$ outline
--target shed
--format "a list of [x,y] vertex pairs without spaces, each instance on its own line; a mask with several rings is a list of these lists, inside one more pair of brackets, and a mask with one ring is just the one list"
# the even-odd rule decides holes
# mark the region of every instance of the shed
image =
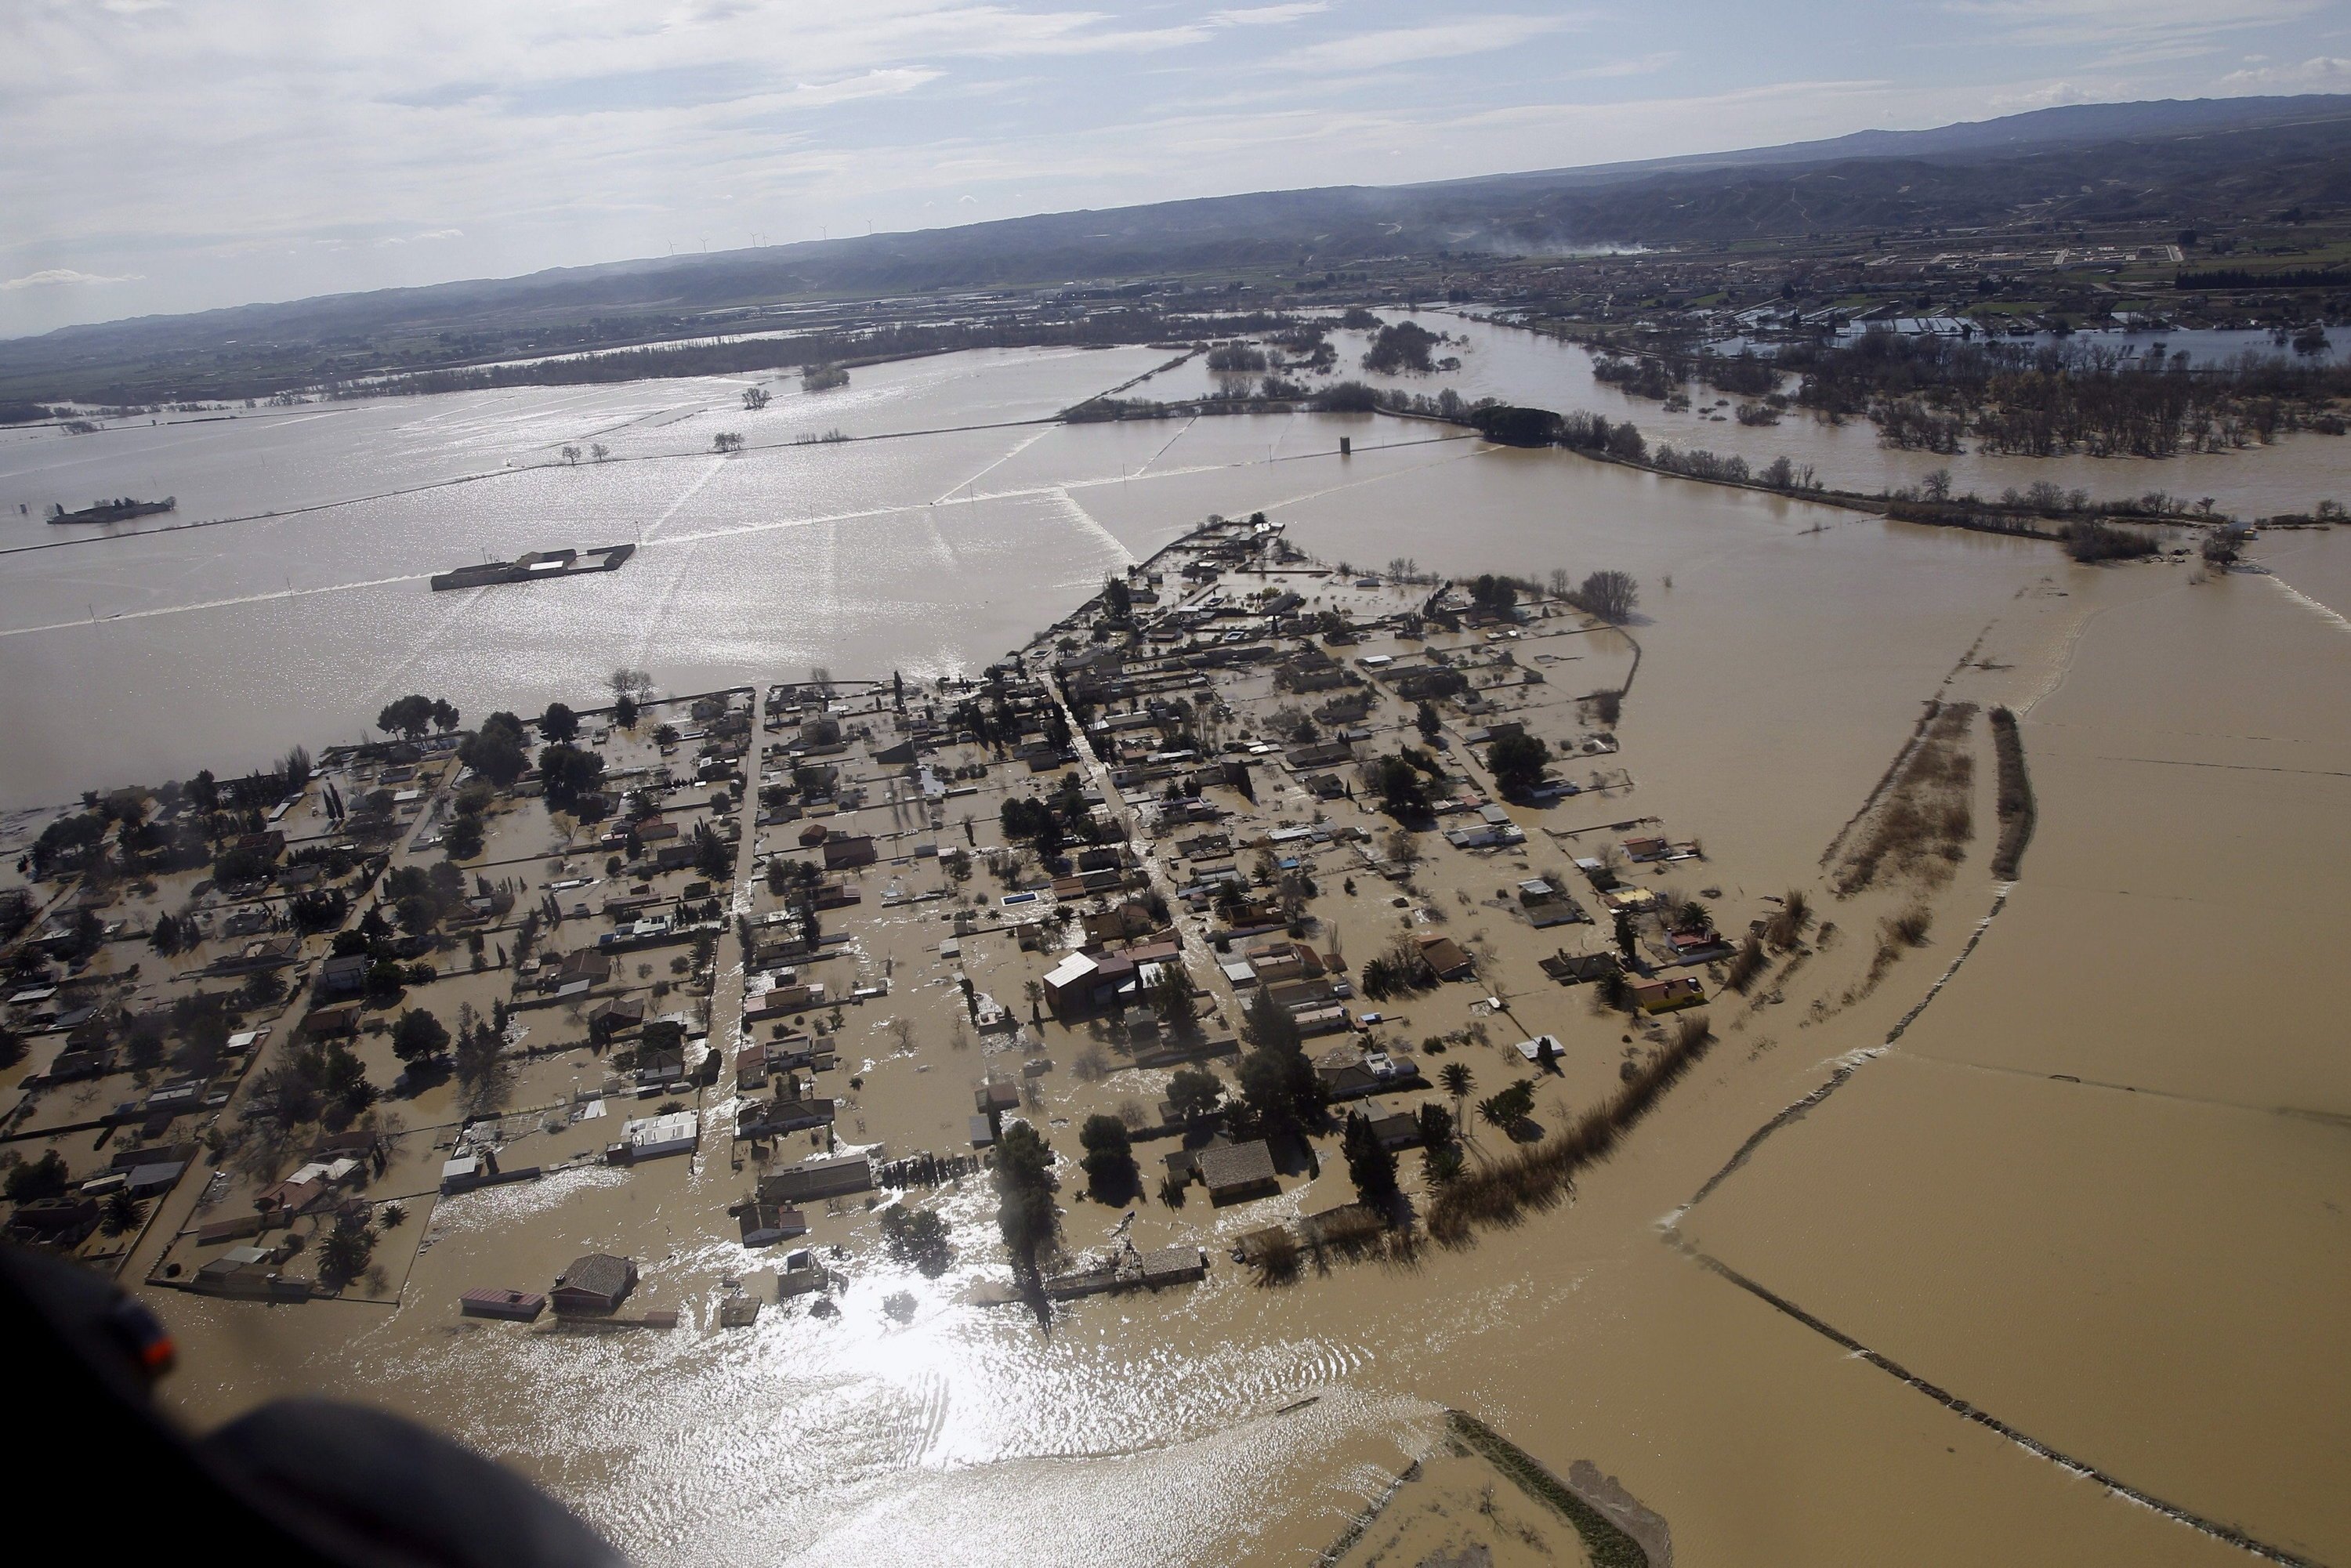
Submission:
[[557,1313],[610,1312],[615,1310],[638,1282],[638,1270],[632,1260],[607,1254],[587,1254],[574,1260],[557,1279],[549,1298]]
[[1278,1176],[1268,1143],[1260,1139],[1233,1145],[1212,1146],[1197,1151],[1195,1165],[1213,1203],[1219,1206],[1279,1192]]
[[545,1295],[507,1290],[476,1288],[464,1292],[460,1299],[461,1312],[464,1316],[490,1318],[526,1322],[534,1321],[545,1307],[547,1299]]

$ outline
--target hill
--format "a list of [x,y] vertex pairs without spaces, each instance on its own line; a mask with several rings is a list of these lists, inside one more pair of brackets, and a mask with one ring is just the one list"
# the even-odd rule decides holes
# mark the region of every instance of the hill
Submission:
[[376,370],[444,365],[712,329],[708,313],[789,299],[855,299],[1264,271],[1338,268],[1370,258],[1479,252],[1526,255],[1607,244],[1656,246],[1949,227],[2135,223],[2215,227],[2296,207],[2313,214],[2351,208],[2351,96],[2077,105],[1915,132],[1865,131],[1831,140],[1650,162],[1504,174],[1402,187],[1322,187],[1037,215],[956,227],[543,271],[517,278],[461,282],[83,326],[0,344],[0,398],[80,396],[115,402],[255,394]]

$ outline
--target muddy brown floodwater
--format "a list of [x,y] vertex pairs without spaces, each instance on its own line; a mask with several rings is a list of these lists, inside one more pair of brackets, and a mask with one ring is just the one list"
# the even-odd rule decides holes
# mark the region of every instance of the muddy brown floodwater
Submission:
[[[836,1318],[770,1312],[750,1329],[716,1331],[720,1281],[768,1261],[737,1246],[722,1209],[742,1185],[721,1154],[474,1194],[438,1207],[395,1308],[328,1301],[281,1309],[161,1296],[184,1352],[172,1397],[204,1422],[283,1391],[324,1391],[407,1410],[536,1475],[646,1563],[1310,1563],[1408,1463],[1439,1448],[1447,1406],[1474,1412],[1558,1474],[1587,1458],[1669,1522],[1677,1563],[2351,1562],[2351,1494],[2334,1473],[2350,1436],[2351,1080],[2332,993],[2351,834],[2351,544],[2339,532],[2264,538],[2254,568],[2214,579],[2188,562],[2081,568],[2046,544],[1914,527],[1541,453],[1499,451],[1401,422],[1306,415],[987,432],[703,459],[733,391],[695,382],[695,394],[423,406],[496,455],[510,415],[552,444],[609,423],[649,459],[352,505],[341,528],[284,520],[24,559],[0,582],[1,725],[58,742],[57,764],[10,763],[14,798],[52,798],[103,763],[179,771],[172,723],[264,755],[322,714],[347,727],[411,685],[525,711],[640,663],[670,685],[902,663],[911,674],[982,665],[1207,513],[1266,509],[1322,558],[1467,572],[1625,570],[1640,580],[1639,664],[1618,732],[1631,786],[1547,812],[1558,829],[1650,815],[1702,841],[1726,922],[1800,887],[1826,923],[1753,990],[1709,1006],[1720,1043],[1562,1207],[1405,1266],[1357,1264],[1269,1291],[1223,1262],[1189,1292],[1090,1300],[1040,1326],[971,1292],[1003,1272],[977,1184],[937,1199],[966,1246],[938,1281],[863,1253]],[[1822,860],[1937,696],[1971,704],[1975,835],[1949,875],[1834,895]],[[643,1304],[684,1312],[678,1333],[574,1336],[464,1323],[449,1303],[469,1285],[537,1283],[591,1247],[644,1263]],[[480,544],[584,543],[609,524],[646,540],[628,571],[507,601],[425,593],[413,577]],[[2261,511],[2339,491],[2344,447],[2313,437],[2116,486],[2280,497]],[[1991,881],[1994,772],[1985,709],[2018,711],[2040,819],[2013,888]],[[1016,416],[1114,383],[1146,361],[1008,357],[989,407]],[[1518,1021],[1614,1046],[1580,996],[1532,980],[1508,998]],[[1567,695],[1623,683],[1632,645],[1602,632],[1545,668]],[[872,417],[903,430],[957,398],[946,365],[908,377],[899,415],[877,371]],[[1198,1206],[1137,1222],[1218,1249],[1253,1220]],[[1912,467],[1852,428],[1823,435],[1856,476]],[[1844,1068],[1836,1088],[1690,1203],[1757,1131]],[[1708,423],[1695,444],[1798,456],[1791,433]],[[351,463],[402,483],[447,470],[355,440]],[[1468,360],[1574,353],[1482,329]],[[1879,958],[1885,923],[1917,906],[1925,941]],[[1100,1245],[1115,1216],[1072,1203],[1072,1245]],[[285,502],[359,489],[340,478],[286,483]],[[1512,977],[1550,944],[1497,936]],[[666,417],[695,429],[657,463]]]

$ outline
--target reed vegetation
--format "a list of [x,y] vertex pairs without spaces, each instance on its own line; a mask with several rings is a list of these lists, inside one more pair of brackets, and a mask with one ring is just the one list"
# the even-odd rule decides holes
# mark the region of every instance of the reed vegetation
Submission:
[[1466,1243],[1476,1226],[1510,1224],[1529,1210],[1550,1207],[1568,1194],[1576,1172],[1611,1155],[1622,1138],[1704,1054],[1715,1038],[1706,1017],[1685,1014],[1663,1051],[1634,1071],[1616,1093],[1554,1134],[1464,1172],[1434,1197],[1426,1218],[1430,1237],[1443,1245]]
[[1791,889],[1782,901],[1781,907],[1766,923],[1763,935],[1766,942],[1775,949],[1787,950],[1801,941],[1814,919],[1808,896],[1802,889]]
[[1745,995],[1766,966],[1766,957],[1761,939],[1750,934],[1741,945],[1729,965],[1725,982],[1734,990]]
[[1933,886],[1948,878],[1973,834],[1971,799],[1974,762],[1967,748],[1968,733],[1976,709],[1972,703],[1936,703],[1855,841],[1834,871],[1832,884],[1840,896],[1853,896],[1888,876],[1915,876]]
[[1991,867],[1994,876],[2003,881],[2013,881],[2020,873],[2022,857],[2036,825],[2037,809],[2026,768],[2019,725],[2015,715],[2003,706],[1991,711],[1998,774],[1997,815],[2001,830]]

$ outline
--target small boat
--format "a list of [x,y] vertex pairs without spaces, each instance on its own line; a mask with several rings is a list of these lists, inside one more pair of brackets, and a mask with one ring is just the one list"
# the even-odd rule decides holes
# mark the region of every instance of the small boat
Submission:
[[568,549],[529,552],[510,561],[493,561],[463,567],[430,577],[432,591],[442,591],[510,583],[532,582],[572,575],[615,570],[634,553],[633,543],[577,550]]
[[52,524],[109,524],[172,511],[176,508],[176,497],[167,497],[160,502],[140,501],[127,497],[99,502],[79,510],[68,512],[60,503],[53,505],[47,521]]

